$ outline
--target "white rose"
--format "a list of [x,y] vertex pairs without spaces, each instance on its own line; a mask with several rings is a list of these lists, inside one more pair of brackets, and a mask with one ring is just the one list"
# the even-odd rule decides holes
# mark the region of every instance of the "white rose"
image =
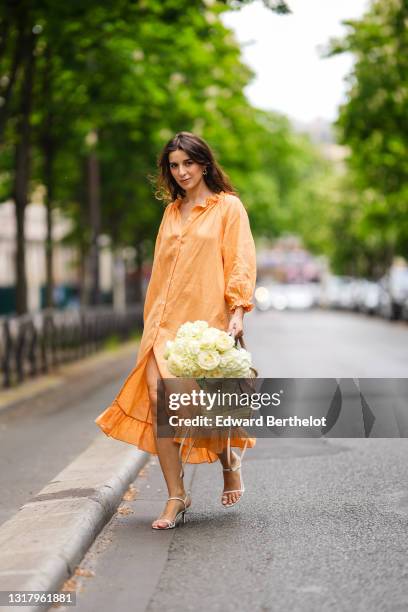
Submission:
[[197,362],[200,367],[204,370],[211,370],[216,369],[220,362],[220,355],[216,351],[206,350],[208,351],[201,350],[197,357]]
[[208,324],[206,321],[198,320],[193,323],[193,327],[191,333],[191,337],[194,338],[200,338],[203,332],[208,328]]
[[252,363],[251,353],[246,350],[242,348],[239,349],[240,356],[240,360],[243,364],[244,363],[251,365]]
[[221,334],[220,330],[213,328],[207,328],[203,333],[200,340],[200,346],[202,350],[214,350],[216,342]]
[[193,329],[193,323],[189,321],[180,326],[177,332],[176,337],[178,339],[184,338],[189,336],[191,333]]
[[200,345],[199,341],[195,339],[191,339],[186,342],[185,349],[185,353],[193,359],[195,359],[200,351]]
[[181,355],[174,352],[170,354],[167,362],[167,366],[169,370],[169,372],[175,376],[183,376],[184,366],[184,361]]
[[183,363],[183,372],[182,376],[187,377],[191,377],[195,378],[200,376],[202,372],[201,368],[199,366],[196,362],[186,359]]
[[235,342],[233,337],[225,332],[221,332],[215,342],[215,348],[221,352],[224,352],[234,347]]
[[237,367],[235,371],[231,373],[230,377],[239,378],[245,378],[249,377],[250,373],[250,367],[245,364],[241,364],[243,365]]
[[198,320],[194,322],[189,321],[180,326],[175,337],[180,338],[185,338],[196,339],[200,338],[204,330],[208,327],[208,323],[205,321]]
[[186,337],[176,337],[176,339],[172,348],[172,352],[176,352],[179,354],[185,354],[188,350],[189,343],[189,339]]
[[170,356],[167,362],[167,365],[170,373],[178,377],[198,377],[201,373],[201,369],[196,362],[182,355],[173,352]]
[[223,372],[225,377],[244,377],[249,376],[251,363],[251,357],[249,352],[244,350],[240,350],[236,348],[231,348],[220,355],[220,368]]
[[235,366],[239,359],[239,353],[238,349],[234,348],[232,348],[224,352],[220,357],[220,367],[224,369],[228,369]]

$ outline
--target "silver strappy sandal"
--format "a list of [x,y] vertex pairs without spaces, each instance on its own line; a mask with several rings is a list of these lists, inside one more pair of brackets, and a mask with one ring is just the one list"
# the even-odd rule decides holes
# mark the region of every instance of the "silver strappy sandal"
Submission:
[[[189,490],[184,499],[180,497],[175,496],[169,497],[167,501],[172,500],[178,500],[182,501],[184,505],[184,509],[179,512],[175,517],[174,520],[171,520],[166,518],[162,518],[156,519],[152,525],[152,529],[163,530],[175,528],[178,523],[180,518],[182,523],[185,524],[185,514],[188,508],[186,505],[187,500],[191,495]],[[153,526],[157,522],[164,522],[168,525],[164,527],[158,526]]]
[[241,469],[240,481],[241,481],[241,489],[223,491],[222,498],[230,493],[241,493],[240,497],[234,502],[229,503],[225,504],[221,501],[221,503],[224,508],[228,508],[233,506],[237,504],[242,498],[244,494],[245,489],[243,480],[242,475],[242,461],[245,451],[247,447],[248,439],[246,440],[240,456],[236,465],[232,467],[231,464],[231,454],[230,437],[228,437],[227,446],[229,468],[223,468],[223,472],[234,471]]
[[[241,499],[243,496],[245,489],[242,476],[242,471],[241,473],[241,478],[240,476],[241,484],[241,489],[223,491],[222,498],[223,498],[228,495],[226,494],[233,493],[241,493],[240,497],[235,501],[226,504],[222,503],[223,507],[227,508],[237,504]],[[223,468],[223,472],[233,471],[237,471],[237,470],[242,468],[242,463],[240,459],[236,466],[228,468]]]

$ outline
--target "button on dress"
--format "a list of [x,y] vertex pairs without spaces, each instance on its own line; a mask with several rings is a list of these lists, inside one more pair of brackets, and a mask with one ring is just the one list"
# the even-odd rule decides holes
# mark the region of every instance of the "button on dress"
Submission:
[[[179,327],[187,321],[204,320],[211,326],[224,330],[228,329],[230,313],[239,305],[247,312],[253,309],[252,297],[256,280],[256,252],[246,209],[238,197],[229,193],[221,192],[211,196],[193,208],[187,220],[183,224],[179,208],[182,200],[178,199],[166,206],[156,239],[152,271],[144,306],[144,328],[136,363],[113,402],[95,421],[105,434],[119,440],[136,445],[141,450],[157,454],[145,371],[149,355],[153,351],[162,378],[175,378],[169,372],[163,355],[166,341],[173,340]],[[222,451],[214,440],[208,439],[206,446],[193,447],[187,456],[187,445],[182,450],[182,459],[190,463],[212,462],[218,460],[217,453]],[[255,438],[231,437],[231,446],[243,448],[255,446]]]

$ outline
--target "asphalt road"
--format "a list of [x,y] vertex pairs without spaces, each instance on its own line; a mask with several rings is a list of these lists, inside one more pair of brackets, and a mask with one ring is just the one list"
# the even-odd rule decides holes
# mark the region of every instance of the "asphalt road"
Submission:
[[[259,439],[254,449],[248,450],[244,462],[243,474],[246,490],[244,497],[236,507],[227,510],[220,505],[222,481],[219,464],[188,466],[186,477],[192,489],[193,504],[184,526],[167,532],[157,532],[150,529],[151,521],[160,513],[166,494],[157,459],[151,460],[110,522],[101,533],[84,559],[73,581],[77,589],[77,612],[121,610],[144,611],[216,610],[305,611],[400,611],[408,609],[408,439]],[[406,377],[408,361],[408,326],[350,314],[315,311],[310,313],[253,313],[247,318],[246,338],[261,376],[278,377]]]
[[355,377],[359,378],[382,377],[408,377],[408,324],[404,322],[390,322],[377,318],[339,311],[314,310],[309,312],[284,312],[250,313],[247,319],[245,333],[248,347],[253,353],[254,360],[259,370],[259,375],[267,377]]

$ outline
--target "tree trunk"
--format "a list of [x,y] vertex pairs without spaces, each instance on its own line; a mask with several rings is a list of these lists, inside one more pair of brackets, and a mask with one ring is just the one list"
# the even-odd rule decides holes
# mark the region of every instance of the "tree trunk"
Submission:
[[55,150],[55,145],[53,137],[53,114],[51,102],[52,90],[52,86],[51,81],[52,77],[51,72],[52,68],[51,51],[48,45],[45,52],[46,60],[44,73],[43,92],[43,97],[47,110],[44,120],[42,139],[42,145],[44,161],[44,180],[47,191],[45,200],[46,210],[46,242],[45,246],[46,256],[46,292],[45,301],[46,307],[51,308],[55,305],[53,297],[54,291],[53,258],[53,235],[52,206],[54,190],[54,171],[53,173]]
[[78,276],[80,299],[80,303],[81,307],[85,307],[89,305],[90,301],[89,278],[89,257],[88,230],[89,226],[88,197],[88,158],[84,157],[81,161],[82,170],[81,175],[81,182],[78,191],[78,199],[80,206],[79,212],[80,218],[80,223],[82,230],[78,237]]
[[2,19],[0,31],[0,60],[1,60],[7,48],[8,40],[11,28],[12,22],[12,18],[11,3],[6,1],[4,7],[4,12],[2,16]]
[[78,244],[78,272],[79,294],[79,299],[81,307],[86,307],[89,303],[89,294],[87,286],[87,254],[83,243]]
[[45,301],[46,307],[50,308],[54,307],[54,285],[53,262],[53,223],[52,214],[53,208],[52,204],[53,198],[53,172],[54,150],[51,144],[44,150],[44,166],[45,164],[44,172],[47,190],[46,199],[46,242],[45,246],[46,256],[46,297]]
[[24,71],[23,69],[19,115],[16,128],[15,171],[13,193],[15,203],[17,231],[16,258],[16,307],[18,315],[27,312],[27,283],[25,265],[25,242],[24,223],[25,211],[28,200],[28,192],[30,169],[30,139],[31,131],[30,118],[32,106],[33,82],[35,59],[34,55],[35,35],[32,31],[28,31],[24,39],[23,59]]
[[100,233],[101,222],[100,205],[100,182],[99,161],[94,150],[90,152],[88,159],[88,189],[89,213],[91,232],[90,257],[89,256],[91,286],[90,301],[93,306],[101,303],[101,299],[99,277],[99,246],[98,242]]
[[[17,31],[13,55],[7,84],[5,89],[2,93],[3,102],[0,108],[0,142],[3,142],[4,133],[8,115],[11,98],[17,75],[19,69],[24,60],[24,52],[27,47],[26,40],[29,35],[26,31],[27,27],[27,12],[23,9],[18,13],[16,28],[17,26]],[[32,33],[31,36],[35,37]]]

